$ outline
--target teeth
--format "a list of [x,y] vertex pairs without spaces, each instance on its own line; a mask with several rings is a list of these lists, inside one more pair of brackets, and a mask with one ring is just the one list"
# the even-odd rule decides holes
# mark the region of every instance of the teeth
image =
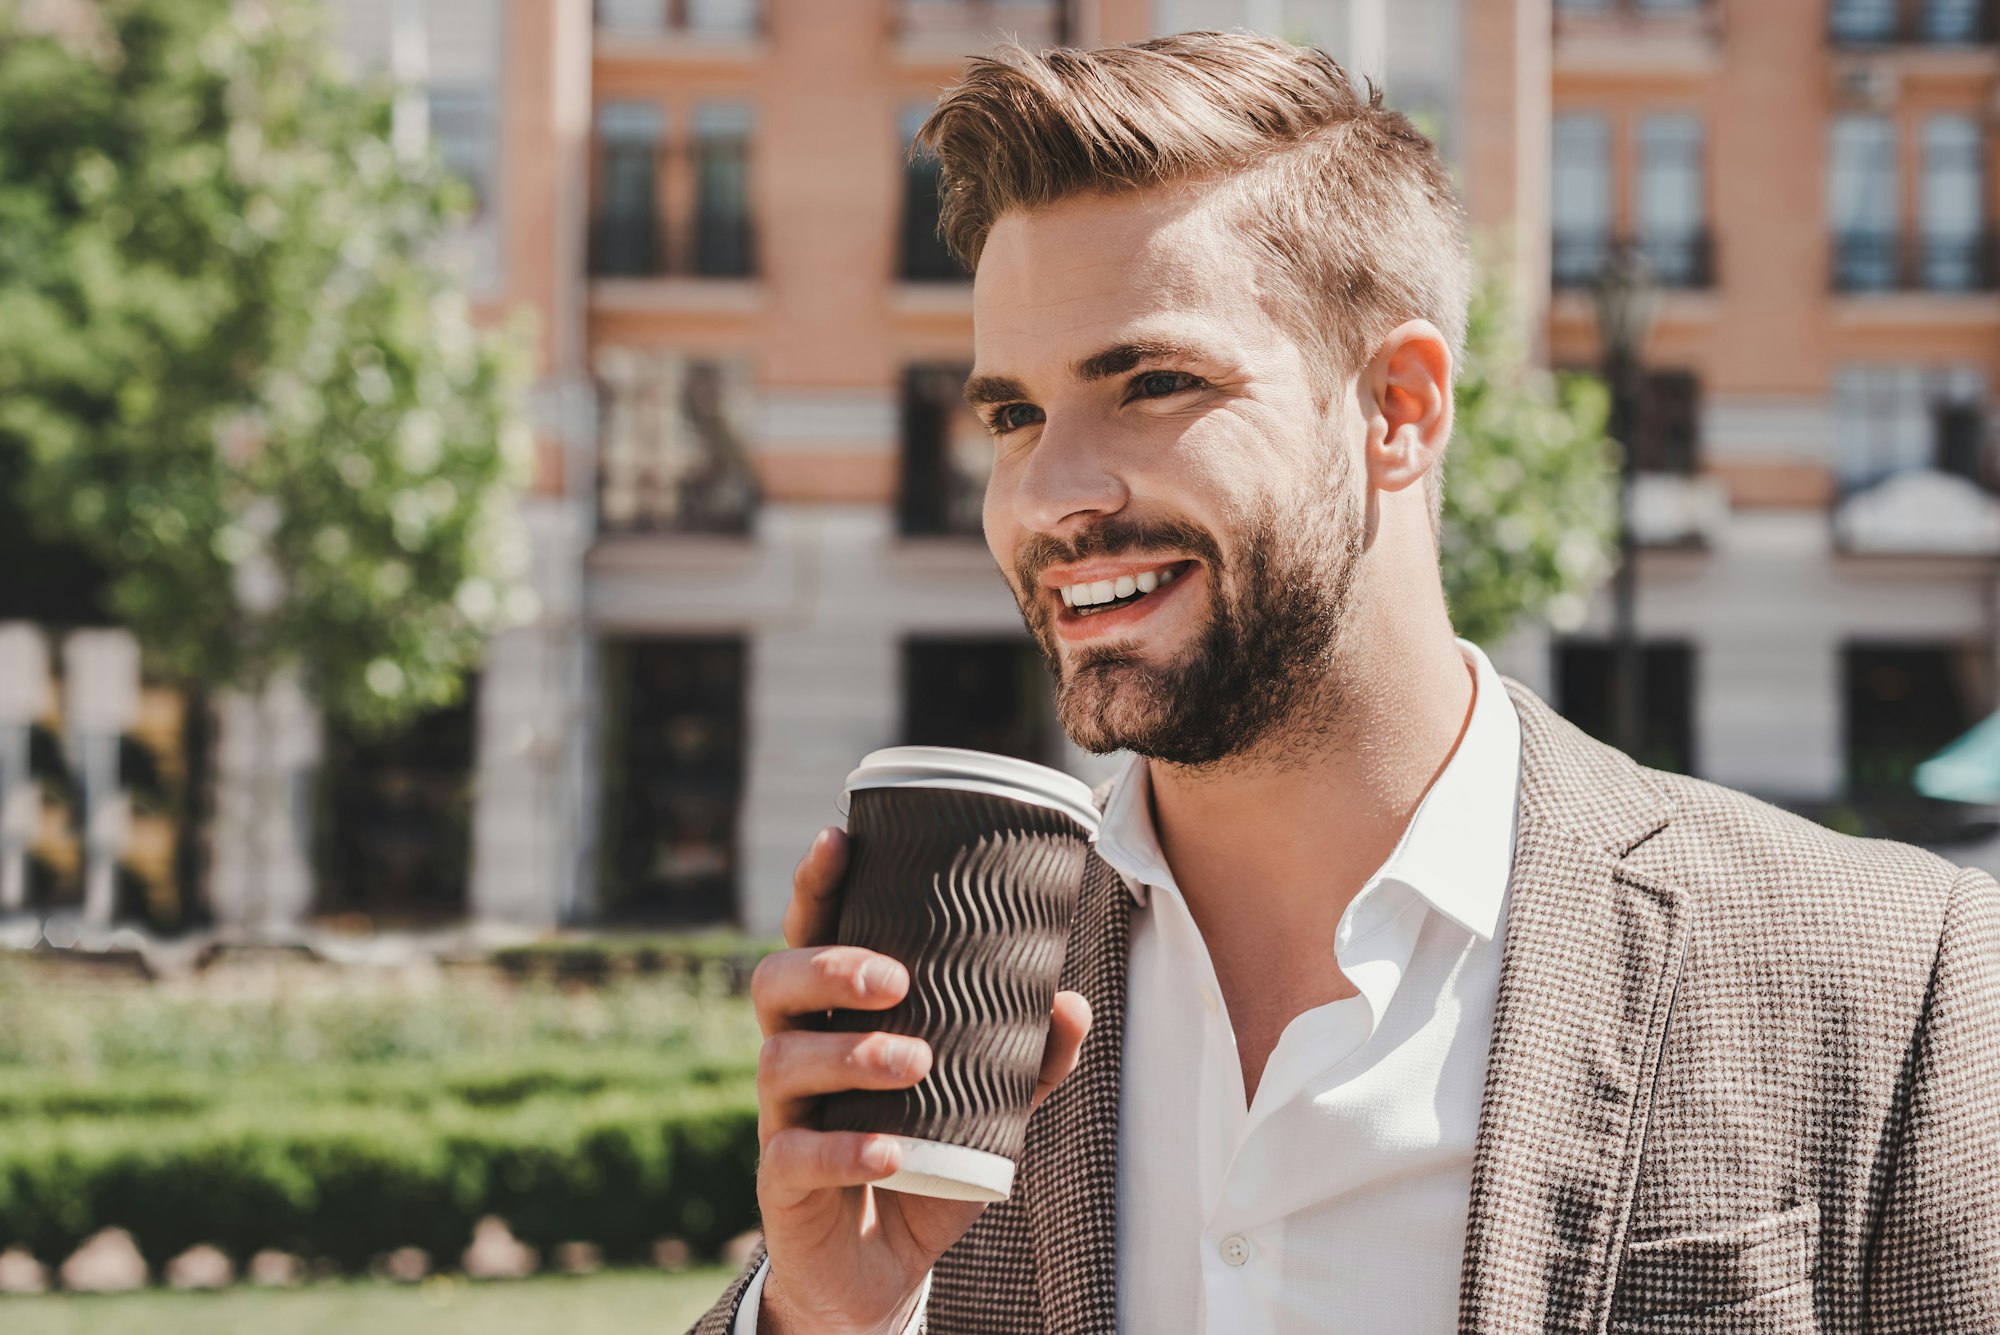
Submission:
[[1166,567],[1114,579],[1083,582],[1063,587],[1059,590],[1066,608],[1083,609],[1151,592],[1172,582],[1176,575],[1174,567]]

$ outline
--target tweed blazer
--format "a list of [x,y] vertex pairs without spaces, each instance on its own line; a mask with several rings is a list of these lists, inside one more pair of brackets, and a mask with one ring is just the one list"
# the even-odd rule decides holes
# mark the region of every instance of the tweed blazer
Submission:
[[[2000,1332],[2000,885],[1913,847],[1841,836],[1723,787],[1648,770],[1580,733],[1517,683],[1508,683],[1523,725],[1520,815],[1499,988],[1476,1144],[1459,1304],[1461,1332],[1671,1332],[1706,1335],[1794,1332]],[[1117,1126],[1131,899],[1117,875],[1092,857],[1062,983],[1088,996],[1095,1016],[1077,1069],[1034,1116],[1011,1199],[989,1208],[936,1266],[926,1319],[932,1335],[1114,1335]],[[760,1252],[693,1334],[725,1335]]]

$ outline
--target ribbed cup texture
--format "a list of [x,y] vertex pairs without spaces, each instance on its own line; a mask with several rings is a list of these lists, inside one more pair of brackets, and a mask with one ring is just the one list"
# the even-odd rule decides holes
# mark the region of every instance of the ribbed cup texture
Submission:
[[904,1001],[888,1011],[835,1011],[830,1028],[848,1032],[888,1031],[921,1037],[933,1047],[931,1072],[912,1089],[844,1092],[824,1100],[823,1129],[884,1132],[937,1141],[1018,1158],[1047,1033],[1048,1019],[1076,909],[1089,836],[1073,819],[1051,809],[999,797],[947,789],[880,788],[852,792],[849,816],[850,857],[837,940],[893,956],[909,969],[912,986]]

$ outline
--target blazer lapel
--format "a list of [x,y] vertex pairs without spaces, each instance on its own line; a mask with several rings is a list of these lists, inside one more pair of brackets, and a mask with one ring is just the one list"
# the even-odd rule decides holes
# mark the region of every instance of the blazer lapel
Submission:
[[1462,1333],[1601,1331],[1607,1319],[1614,1262],[1624,1235],[1652,1083],[1688,936],[1688,917],[1680,890],[1626,864],[1625,856],[1666,825],[1672,805],[1631,760],[1583,736],[1527,691],[1510,686],[1521,719],[1523,744],[1521,808],[1496,1010],[1477,1138],[1460,1307]]
[[1044,1328],[1051,1335],[1114,1335],[1116,1319],[1116,1189],[1120,1076],[1132,896],[1118,875],[1093,853],[1087,861],[1078,914],[1059,986],[1082,993],[1091,1002],[1092,1020],[1077,1069],[1050,1097],[1030,1122],[1022,1161],[1022,1184],[1035,1250],[1035,1286]]

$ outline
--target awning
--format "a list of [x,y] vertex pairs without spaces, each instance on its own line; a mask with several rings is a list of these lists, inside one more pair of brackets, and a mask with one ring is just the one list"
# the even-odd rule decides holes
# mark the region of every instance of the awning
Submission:
[[1927,797],[1964,803],[1989,804],[2000,803],[2000,713],[1994,713],[1916,768],[1913,782],[1918,791]]

